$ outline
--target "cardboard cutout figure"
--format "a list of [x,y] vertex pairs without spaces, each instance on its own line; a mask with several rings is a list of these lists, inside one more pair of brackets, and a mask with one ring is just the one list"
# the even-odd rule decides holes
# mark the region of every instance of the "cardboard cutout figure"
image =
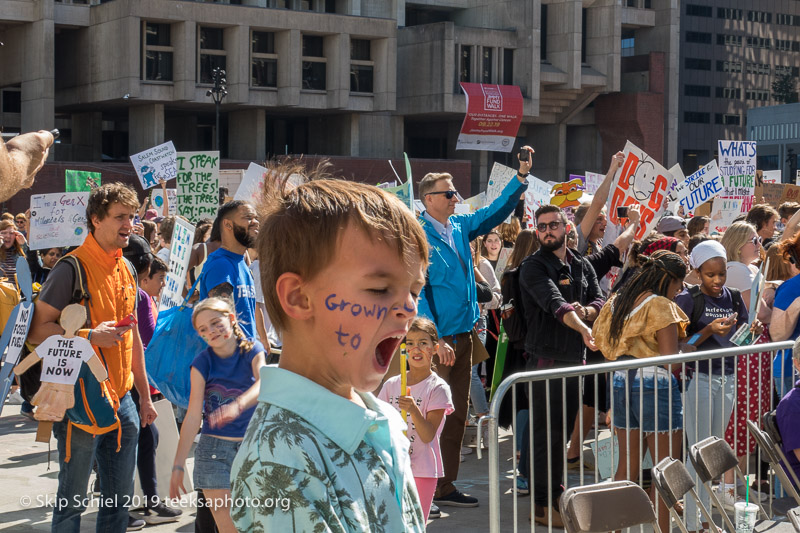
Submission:
[[42,386],[30,402],[37,407],[33,417],[38,421],[57,422],[64,418],[66,410],[74,407],[74,387],[81,365],[84,361],[98,380],[102,382],[108,378],[107,372],[100,359],[94,351],[90,342],[84,338],[75,336],[76,331],[86,322],[86,310],[81,304],[72,304],[63,309],[60,319],[60,324],[65,331],[64,335],[55,335],[46,339],[15,368],[17,376],[39,361],[43,361],[41,377]]

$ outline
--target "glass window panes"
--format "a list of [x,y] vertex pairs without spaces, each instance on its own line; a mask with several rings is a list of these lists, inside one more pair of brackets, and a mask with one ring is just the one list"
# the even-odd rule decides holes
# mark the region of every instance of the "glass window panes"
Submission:
[[275,54],[275,36],[274,32],[252,31],[252,52],[254,53]]
[[305,90],[326,90],[326,64],[322,62],[303,61],[302,66],[302,88]]
[[253,58],[252,62],[251,85],[254,87],[277,87],[277,59],[261,58]]
[[323,48],[323,37],[311,35],[303,35],[302,42],[302,55],[305,57],[324,57]]
[[354,92],[371,93],[373,92],[373,67],[368,65],[351,65],[350,78],[350,91]]
[[222,55],[201,54],[200,59],[200,83],[213,84],[213,71],[215,68],[226,69],[226,56]]
[[147,22],[145,31],[146,35],[146,45],[151,46],[170,46],[170,32],[171,26],[168,24],[163,24]]
[[146,54],[145,75],[145,79],[149,81],[172,81],[173,77],[173,56],[172,52],[164,52],[148,50]]
[[351,53],[350,55],[352,60],[360,60],[367,61],[371,60],[371,41],[364,39],[351,39],[350,44]]
[[200,49],[224,50],[224,42],[223,35],[224,33],[222,28],[205,27],[201,27],[200,32]]

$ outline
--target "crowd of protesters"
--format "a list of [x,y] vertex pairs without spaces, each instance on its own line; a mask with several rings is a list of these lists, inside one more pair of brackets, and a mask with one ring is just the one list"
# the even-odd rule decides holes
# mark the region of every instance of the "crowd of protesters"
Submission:
[[[168,493],[179,498],[194,438],[201,434],[194,455],[194,487],[213,504],[197,506],[196,531],[305,530],[325,524],[342,531],[373,531],[378,524],[405,531],[424,531],[426,520],[441,517],[440,507],[478,507],[482,502],[458,488],[459,465],[472,448],[464,446],[466,429],[488,413],[491,381],[525,370],[554,369],[731,347],[731,337],[744,326],[757,344],[800,337],[800,204],[755,205],[721,234],[711,231],[708,216],[685,217],[668,210],[651,233],[634,240],[642,217],[634,204],[609,239],[606,206],[623,153],[614,154],[606,177],[594,195],[573,210],[544,204],[527,217],[523,201],[533,157],[519,161],[518,171],[492,203],[470,214],[454,214],[460,196],[449,173],[429,173],[420,180],[418,194],[424,209],[414,215],[393,196],[376,188],[328,178],[320,168],[310,173],[317,179],[293,188],[277,179],[259,206],[240,201],[221,202],[217,217],[197,222],[184,293],[199,279],[192,324],[207,346],[191,363],[191,396],[187,410],[177,410],[181,433]],[[28,339],[31,347],[63,332],[57,321],[62,309],[72,302],[75,271],[61,257],[75,256],[87,274],[89,321],[79,332],[102,354],[118,404],[119,430],[94,436],[64,420],[53,425],[59,453],[59,497],[83,496],[94,470],[96,490],[104,496],[131,494],[136,468],[147,499],[141,508],[107,507],[98,512],[97,531],[124,531],[178,519],[181,512],[158,497],[155,462],[159,440],[153,403],[162,396],[147,380],[144,355],[157,323],[176,219],[165,200],[161,214],[129,187],[114,182],[93,188],[88,198],[86,243],[74,249],[30,250],[27,239],[31,213],[0,215],[0,273],[15,291],[17,258],[25,257],[32,276],[36,310]],[[742,462],[756,447],[746,429],[786,395],[778,416],[794,468],[800,469],[800,434],[788,428],[799,400],[794,388],[794,370],[800,360],[789,349],[774,357],[768,352],[721,358],[676,368],[661,364],[636,371],[533,383],[529,432],[526,399],[516,414],[504,400],[499,423],[508,428],[515,419],[520,458],[515,495],[533,494],[535,522],[563,527],[558,507],[565,467],[580,468],[584,436],[596,425],[614,429],[621,459],[612,478],[637,480],[646,450],[655,463],[713,434],[726,439]],[[278,486],[294,498],[290,511],[220,504]],[[53,531],[79,530],[84,506],[69,505],[53,510]],[[34,421],[38,399],[23,385],[14,387],[6,402],[21,404],[20,413]],[[730,471],[715,489],[730,508],[742,496]],[[691,500],[683,511],[689,531],[704,530]],[[771,490],[766,476],[754,480],[749,493],[760,498]],[[27,140],[46,157],[45,134]],[[22,184],[41,162],[36,155],[19,179]],[[670,528],[665,505],[658,509],[663,532]],[[408,368],[400,368],[401,341],[405,341]],[[138,316],[137,324],[117,325],[131,312]],[[276,167],[276,175],[295,175],[297,168]],[[765,278],[764,290],[753,292],[760,275]],[[506,356],[501,364],[494,357],[501,346]]]

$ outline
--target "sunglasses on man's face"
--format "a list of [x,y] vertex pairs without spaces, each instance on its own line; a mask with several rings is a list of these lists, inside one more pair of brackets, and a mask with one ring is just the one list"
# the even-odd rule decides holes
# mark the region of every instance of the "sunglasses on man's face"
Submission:
[[561,226],[562,222],[560,221],[553,221],[549,223],[541,223],[536,225],[538,232],[543,233],[549,228],[551,230],[557,230]]
[[446,199],[448,199],[449,200],[458,195],[458,192],[454,190],[448,190],[446,191],[431,192],[425,194],[427,195],[445,195]]

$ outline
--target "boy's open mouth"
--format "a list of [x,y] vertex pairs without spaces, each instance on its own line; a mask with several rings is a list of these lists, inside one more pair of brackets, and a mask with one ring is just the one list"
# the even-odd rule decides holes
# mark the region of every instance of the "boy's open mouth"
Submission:
[[375,352],[377,363],[382,368],[386,368],[388,367],[395,352],[402,341],[404,335],[400,334],[395,336],[389,337],[381,341],[377,346]]

